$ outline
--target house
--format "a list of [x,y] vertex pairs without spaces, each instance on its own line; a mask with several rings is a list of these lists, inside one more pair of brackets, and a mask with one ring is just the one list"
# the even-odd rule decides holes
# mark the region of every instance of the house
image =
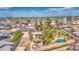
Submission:
[[43,34],[40,32],[32,32],[33,37],[35,38],[37,36],[41,36]]
[[67,18],[63,18],[62,20],[65,25],[67,25],[69,22],[68,23]]
[[79,20],[73,20],[72,23],[74,25],[79,25]]
[[37,48],[43,46],[43,41],[41,37],[42,33],[40,32],[32,32],[33,38],[33,39],[30,45],[30,50],[33,51]]
[[11,51],[11,50],[14,46],[12,42],[9,42],[4,40],[0,40],[0,51]]
[[78,37],[79,37],[79,32],[73,32],[74,35]]
[[5,39],[7,39],[11,37],[11,31],[7,30],[1,30],[0,33],[0,40]]
[[18,28],[13,28],[15,29],[10,29],[10,32],[14,32],[20,29]]
[[51,22],[52,27],[53,26],[57,25],[56,24],[56,23],[53,19]]
[[19,30],[26,31],[36,31],[36,29],[35,28],[31,26],[26,26],[28,27],[19,27]]
[[73,25],[72,27],[75,32],[79,32],[79,26],[75,26]]

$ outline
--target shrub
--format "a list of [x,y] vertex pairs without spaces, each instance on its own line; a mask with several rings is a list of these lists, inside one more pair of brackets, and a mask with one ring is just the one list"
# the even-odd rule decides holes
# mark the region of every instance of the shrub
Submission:
[[22,35],[22,31],[19,31],[19,30],[15,32],[13,38],[12,37],[12,42],[15,44],[18,40],[18,38],[19,40]]

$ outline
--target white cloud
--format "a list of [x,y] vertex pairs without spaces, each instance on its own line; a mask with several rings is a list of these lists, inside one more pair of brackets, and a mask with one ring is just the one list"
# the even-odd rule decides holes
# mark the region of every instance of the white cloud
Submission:
[[63,7],[66,8],[74,8],[72,7]]
[[68,8],[65,7],[61,8],[49,8],[46,10],[43,11],[50,14],[48,15],[53,14],[53,15],[58,14],[56,15],[60,14],[68,14],[68,13],[73,11],[69,11],[73,8],[71,7],[66,7]]

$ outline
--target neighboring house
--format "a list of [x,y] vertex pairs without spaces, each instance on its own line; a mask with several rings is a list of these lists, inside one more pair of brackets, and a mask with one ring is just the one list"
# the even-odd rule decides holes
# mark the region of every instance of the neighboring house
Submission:
[[75,25],[79,24],[79,20],[74,20],[73,19],[72,24]]
[[20,29],[18,28],[13,28],[15,29],[10,29],[10,31],[11,33],[16,31]]
[[5,24],[1,23],[0,24],[0,28],[4,28]]
[[15,24],[10,24],[11,27],[14,28],[18,25]]
[[4,40],[0,40],[0,51],[10,51],[13,47],[14,46],[12,42],[9,42]]
[[73,26],[71,27],[75,30],[73,31],[79,32],[79,27],[77,26]]
[[7,39],[11,37],[11,31],[9,30],[1,30],[0,33],[0,40]]
[[32,32],[33,37],[35,38],[37,36],[41,36],[43,34],[40,32]]
[[75,30],[73,31],[79,32],[79,20],[73,20],[72,23],[72,28]]
[[79,37],[79,32],[73,32],[74,35],[78,37]]
[[67,25],[68,23],[67,18],[63,18],[63,23]]
[[56,25],[56,22],[55,21],[51,21],[51,25],[54,26]]
[[19,30],[26,31],[36,31],[36,29],[34,27],[30,26],[26,27],[19,27]]

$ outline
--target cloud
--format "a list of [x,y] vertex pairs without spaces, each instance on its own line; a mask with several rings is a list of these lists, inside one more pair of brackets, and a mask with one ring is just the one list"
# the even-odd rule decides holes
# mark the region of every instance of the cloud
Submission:
[[66,15],[64,16],[73,15],[76,11],[78,10],[76,10],[72,7],[67,7],[69,8],[63,7],[59,8],[49,8],[46,10],[43,11],[50,15],[55,16],[63,16]]
[[72,7],[63,7],[66,8],[74,8]]

